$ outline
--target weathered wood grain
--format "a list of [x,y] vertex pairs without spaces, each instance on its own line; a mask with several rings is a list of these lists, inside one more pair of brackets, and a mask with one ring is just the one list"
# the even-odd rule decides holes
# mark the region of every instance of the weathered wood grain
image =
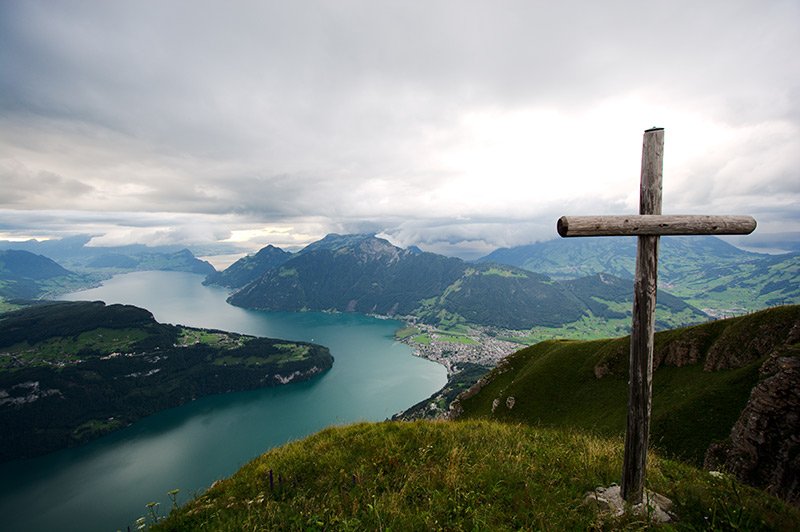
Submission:
[[[629,396],[621,490],[623,498],[630,504],[637,504],[642,501],[646,471],[652,391],[652,371],[659,235],[638,236],[638,238],[629,362]],[[645,131],[643,143],[640,188],[640,215],[660,215],[662,206],[662,180],[664,133],[663,128]]]
[[711,215],[614,215],[610,216],[562,216],[557,223],[557,231],[561,237],[595,236],[686,235],[727,235],[752,233],[756,229],[757,222],[750,216],[726,215],[711,216]]

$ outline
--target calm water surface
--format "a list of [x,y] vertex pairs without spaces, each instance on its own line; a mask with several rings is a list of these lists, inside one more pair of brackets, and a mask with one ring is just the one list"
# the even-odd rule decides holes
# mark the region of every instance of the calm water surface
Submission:
[[226,290],[201,285],[202,276],[173,272],[143,272],[117,276],[98,288],[70,294],[63,299],[133,304],[149,309],[160,322],[221,329],[256,335],[315,342],[329,347],[335,359],[332,370],[316,380],[282,387],[208,397],[153,415],[131,426],[79,448],[60,451],[36,459],[0,464],[0,529],[11,531],[62,530],[124,530],[145,512],[146,503],[157,500],[164,511],[170,506],[165,492],[179,487],[181,503],[219,478],[228,476],[254,457],[272,447],[305,436],[327,426],[363,420],[382,420],[426,397],[445,385],[446,373],[442,366],[412,356],[410,349],[392,339],[399,322],[351,314],[303,313],[269,313],[245,310],[225,304]]

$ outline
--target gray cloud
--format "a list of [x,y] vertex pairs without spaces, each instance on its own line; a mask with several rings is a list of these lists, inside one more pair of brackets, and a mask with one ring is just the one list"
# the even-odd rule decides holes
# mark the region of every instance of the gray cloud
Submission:
[[68,178],[46,170],[33,171],[17,160],[0,160],[0,179],[3,184],[3,192],[0,198],[0,207],[13,208],[19,206],[46,208],[65,202],[72,198],[90,193],[94,188],[76,179]]
[[[250,229],[272,239],[292,230],[311,238],[327,231],[369,230],[384,233],[401,241],[468,254],[495,246],[519,244],[553,236],[552,221],[570,208],[612,213],[629,210],[636,190],[639,134],[653,124],[668,128],[665,206],[688,212],[729,209],[763,213],[776,225],[798,205],[800,109],[800,8],[795,1],[768,2],[557,2],[261,2],[2,2],[0,6],[0,161],[4,187],[0,207],[7,210],[5,232],[64,232],[62,211],[70,209],[69,221],[115,234],[107,239],[218,239]],[[39,210],[38,227],[14,225],[12,213]]]

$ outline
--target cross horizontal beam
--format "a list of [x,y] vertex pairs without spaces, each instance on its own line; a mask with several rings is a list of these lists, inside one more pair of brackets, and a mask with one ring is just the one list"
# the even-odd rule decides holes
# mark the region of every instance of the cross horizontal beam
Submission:
[[671,235],[728,235],[752,233],[756,227],[756,220],[749,216],[723,215],[719,216],[703,215],[614,215],[610,216],[562,216],[557,223],[557,231],[561,237],[600,236],[627,236],[650,235],[658,236]]

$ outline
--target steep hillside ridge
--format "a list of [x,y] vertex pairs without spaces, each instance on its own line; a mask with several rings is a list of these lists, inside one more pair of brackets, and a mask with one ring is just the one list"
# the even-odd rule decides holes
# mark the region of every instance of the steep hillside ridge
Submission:
[[[266,310],[331,310],[380,314],[394,316],[411,316],[430,324],[470,324],[511,329],[526,329],[533,326],[558,327],[589,317],[600,319],[629,316],[632,294],[631,286],[611,292],[605,285],[610,281],[595,278],[571,285],[554,281],[546,276],[508,266],[492,264],[471,265],[459,259],[399,248],[373,235],[338,235],[334,234],[310,245],[277,266],[273,267],[232,295],[229,300],[233,305]],[[664,292],[659,297],[663,316],[671,318],[660,325],[681,325],[705,320],[708,316]],[[623,281],[616,279],[614,283],[619,286]]]
[[[154,530],[637,530],[649,527],[646,518],[628,515],[620,518],[600,513],[595,505],[583,504],[586,493],[618,480],[622,459],[622,442],[581,432],[480,421],[461,422],[365,423],[329,429],[265,453],[174,512]],[[672,499],[679,529],[792,529],[800,520],[799,511],[764,493],[724,478],[720,479],[683,464],[654,456],[648,467],[648,486]]]
[[[730,438],[737,420],[748,418],[742,412],[759,406],[751,391],[775,373],[768,367],[794,367],[776,362],[797,351],[800,306],[789,306],[770,309],[749,315],[656,334],[655,339],[651,443],[668,455],[702,464],[710,445]],[[603,434],[618,435],[623,433],[626,415],[629,337],[609,340],[588,341],[547,341],[522,350],[509,357],[452,405],[455,418],[482,418],[593,430]],[[796,421],[797,413],[790,408],[799,401],[800,383],[792,371],[785,371],[779,389],[786,394],[784,402],[774,402],[769,417],[788,421],[790,429],[766,428],[771,437],[794,430],[793,435],[782,440],[787,446],[781,466],[796,478],[797,466],[795,458],[800,451]],[[795,492],[781,494],[793,501]],[[748,437],[761,438],[751,431]]]
[[213,284],[233,288],[240,288],[258,279],[269,271],[280,266],[292,257],[291,253],[274,246],[270,245],[260,250],[254,255],[248,255],[238,260],[223,271],[209,274],[202,284]]

